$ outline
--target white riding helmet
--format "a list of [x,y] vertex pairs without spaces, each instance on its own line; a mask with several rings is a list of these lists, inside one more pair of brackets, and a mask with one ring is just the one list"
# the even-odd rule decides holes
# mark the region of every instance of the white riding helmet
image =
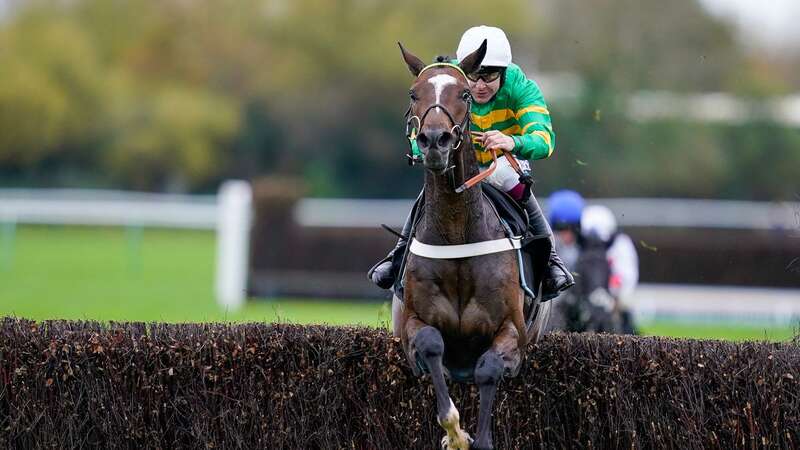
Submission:
[[592,205],[585,208],[582,213],[581,220],[581,233],[587,237],[594,235],[603,241],[608,242],[617,230],[617,223],[614,214],[608,207],[599,205]]
[[459,63],[464,58],[479,48],[483,41],[487,39],[487,49],[486,54],[481,64],[483,66],[493,66],[506,67],[511,63],[512,57],[510,44],[503,30],[499,28],[482,25],[467,29],[462,36],[457,49],[456,54]]

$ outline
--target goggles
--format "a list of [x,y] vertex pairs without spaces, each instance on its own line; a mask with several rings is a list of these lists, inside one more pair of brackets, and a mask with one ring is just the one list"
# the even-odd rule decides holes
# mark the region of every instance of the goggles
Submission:
[[503,69],[493,69],[495,68],[489,70],[483,69],[473,73],[466,75],[469,80],[473,82],[477,82],[482,79],[485,83],[490,83],[500,78],[503,73]]

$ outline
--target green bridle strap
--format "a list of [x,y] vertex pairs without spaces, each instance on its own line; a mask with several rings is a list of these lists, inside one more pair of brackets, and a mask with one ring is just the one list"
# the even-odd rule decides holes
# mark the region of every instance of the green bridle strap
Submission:
[[409,138],[410,142],[410,145],[412,153],[412,157],[416,159],[422,158],[423,155],[419,148],[416,138],[417,137],[412,137],[414,138]]

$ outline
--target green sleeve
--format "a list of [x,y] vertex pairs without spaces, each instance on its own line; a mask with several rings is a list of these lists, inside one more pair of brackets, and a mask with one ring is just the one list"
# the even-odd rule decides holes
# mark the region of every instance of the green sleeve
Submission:
[[513,87],[514,91],[513,97],[516,101],[514,107],[514,113],[521,131],[519,135],[512,136],[515,143],[514,153],[521,159],[528,160],[536,160],[549,157],[554,152],[555,142],[555,137],[546,103],[537,84],[523,75],[518,79]]

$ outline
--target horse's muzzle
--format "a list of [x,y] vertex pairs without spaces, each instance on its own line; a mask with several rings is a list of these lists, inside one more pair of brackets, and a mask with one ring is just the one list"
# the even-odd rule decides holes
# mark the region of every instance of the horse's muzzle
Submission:
[[425,156],[423,163],[425,168],[434,172],[440,172],[444,171],[447,167],[447,159],[439,155],[435,157],[431,157],[430,153]]
[[421,150],[448,149],[452,148],[456,138],[451,131],[444,129],[429,129],[420,132],[417,138],[418,146],[419,144]]
[[449,162],[454,137],[452,133],[445,129],[435,129],[433,130],[427,130],[419,134],[417,141],[420,149],[424,155],[424,166],[428,169],[434,171],[442,171],[446,169]]

